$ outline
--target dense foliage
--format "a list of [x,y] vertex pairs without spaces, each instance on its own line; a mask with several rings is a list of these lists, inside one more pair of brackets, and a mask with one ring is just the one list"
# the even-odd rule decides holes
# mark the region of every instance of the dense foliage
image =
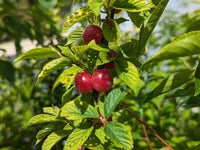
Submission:
[[[24,130],[22,130],[23,125],[34,115],[42,112],[42,107],[48,106],[52,103],[56,104],[57,103],[56,99],[61,92],[57,90],[54,95],[49,94],[54,80],[57,76],[56,73],[50,77],[49,77],[36,87],[34,86],[36,77],[41,68],[40,64],[43,65],[49,60],[35,61],[25,61],[15,66],[10,62],[14,60],[14,56],[6,56],[7,51],[0,46],[0,51],[3,53],[0,59],[0,149],[10,150],[15,149],[25,150],[30,149],[36,149],[35,142],[35,137],[38,129],[31,128]],[[38,46],[45,46],[51,44],[56,41],[62,42],[64,39],[60,36],[61,24],[58,20],[71,10],[72,1],[68,0],[58,2],[56,6],[45,8],[39,1],[33,0],[0,0],[0,43],[10,41],[14,41],[16,48],[16,52],[19,56],[22,52],[21,43],[23,39],[27,38],[33,41],[36,41]],[[55,40],[51,42],[52,38]]]
[[[200,46],[199,15],[198,10],[188,15],[179,16],[178,22],[172,11],[170,20],[178,23],[171,24],[165,16],[160,23],[160,29],[152,34],[169,0],[156,1],[124,0],[90,0],[83,2],[78,0],[74,0],[74,4],[79,4],[80,8],[67,16],[61,33],[69,32],[65,44],[58,31],[52,34],[57,36],[58,44],[44,45],[44,41],[37,40],[44,47],[33,49],[19,56],[12,64],[6,60],[2,60],[0,65],[8,69],[1,69],[0,74],[3,78],[0,92],[1,124],[0,146],[6,149],[28,149],[35,149],[32,143],[36,135],[38,146],[45,150],[62,148],[75,150],[79,148],[86,149],[137,149],[137,150],[166,148],[180,150],[185,149],[199,149],[200,132],[198,128],[200,124],[199,116],[200,72],[199,60]],[[91,25],[102,27],[103,36],[98,43],[94,36],[88,33],[82,38],[85,28]],[[133,31],[126,33],[120,30],[121,23],[131,21],[138,32],[133,37]],[[39,1],[43,10],[56,6],[56,1],[52,0],[47,7],[47,3]],[[98,74],[103,71],[109,76],[106,80],[100,80]],[[79,88],[80,84],[93,85],[87,89]],[[152,51],[159,50],[155,55],[150,56],[147,49]],[[81,73],[86,73],[88,82],[84,82]],[[99,90],[99,86],[109,84],[106,89]],[[78,28],[72,28],[77,22],[83,25]],[[124,18],[121,13],[127,13],[130,18]],[[83,40],[91,35],[94,40]],[[163,138],[160,141],[154,132]],[[4,32],[10,36],[16,38],[9,32]],[[41,28],[41,36],[46,35]],[[37,80],[34,86],[34,80],[37,75]],[[9,140],[13,141],[10,147]],[[32,114],[38,115],[31,118]],[[163,144],[164,139],[168,144]],[[6,1],[0,3],[6,5]],[[33,35],[37,35],[35,30]],[[32,28],[37,27],[33,24]],[[43,69],[39,72],[42,65]],[[151,132],[147,133],[148,128]],[[76,77],[81,74],[80,78]],[[43,106],[43,114],[41,112]]]

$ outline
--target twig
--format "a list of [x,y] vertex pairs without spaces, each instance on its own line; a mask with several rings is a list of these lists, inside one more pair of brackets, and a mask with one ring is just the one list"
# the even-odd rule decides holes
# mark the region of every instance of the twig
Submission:
[[[150,150],[154,150],[151,145],[149,137],[146,129],[145,125],[142,124],[142,126],[145,136],[145,140],[146,140]],[[143,122],[143,118],[141,117],[140,118]]]
[[134,117],[141,123],[150,131],[153,132],[151,133],[155,135],[153,136],[155,136],[164,144],[170,149],[168,150],[174,150],[169,144],[158,135],[154,132],[154,130],[149,127],[146,123],[133,113],[125,104],[121,103],[122,107],[123,107]]

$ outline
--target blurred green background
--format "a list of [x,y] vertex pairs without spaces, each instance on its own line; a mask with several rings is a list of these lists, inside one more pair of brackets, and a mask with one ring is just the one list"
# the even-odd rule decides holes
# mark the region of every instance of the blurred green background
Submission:
[[[42,60],[38,61],[32,60],[27,60],[19,63],[14,66],[11,62],[27,48],[22,45],[23,41],[27,39],[32,42],[34,46],[40,46],[57,45],[57,43],[64,45],[68,40],[60,34],[61,29],[65,16],[81,5],[85,3],[81,1],[72,8],[73,0],[0,0],[0,93],[0,150],[29,150],[40,149],[40,144],[35,147],[37,128],[32,128],[22,129],[23,125],[33,116],[42,113],[42,107],[54,105],[60,106],[61,101],[61,97],[64,92],[62,86],[58,87],[52,94],[51,91],[53,84],[59,73],[55,72],[36,86],[34,84],[38,74],[44,64],[50,60]],[[160,96],[152,100],[152,103],[147,103],[141,108],[139,104],[141,95],[134,102],[132,109],[139,113],[150,126],[173,147],[177,150],[200,150],[200,117],[199,112],[200,100],[200,96],[194,97],[192,91],[189,93],[185,93],[184,89],[192,87],[189,83],[182,89],[176,90],[177,98],[173,93]],[[146,55],[142,60],[147,58],[153,54],[157,50],[168,43],[172,41],[178,36],[192,30],[200,30],[200,10],[191,9],[191,1],[180,1],[175,5],[183,8],[181,11],[172,3],[164,13],[156,29],[148,42],[148,51]],[[197,57],[185,58],[187,60],[182,60],[184,64],[178,60],[173,60],[166,62],[167,66],[163,71],[162,65],[158,65],[153,71],[142,73],[141,77],[147,84],[141,93],[144,95],[155,88],[161,80],[177,70],[177,66],[179,66],[178,70],[183,70],[186,66],[191,69],[196,66]],[[136,150],[148,150],[148,146],[144,138],[142,127],[137,121],[132,122],[135,130],[133,136]],[[137,35],[137,28],[130,23],[121,24],[122,32],[121,36],[127,41]],[[156,137],[149,133],[151,143],[153,147],[164,147]],[[7,49],[1,45],[9,42],[14,45],[12,49]],[[54,149],[61,149],[63,143],[58,143]],[[122,12],[120,15],[127,17],[126,13]],[[200,6],[197,0],[195,6]],[[129,32],[129,28],[134,30],[134,32]],[[125,112],[120,112],[126,115],[129,115]]]

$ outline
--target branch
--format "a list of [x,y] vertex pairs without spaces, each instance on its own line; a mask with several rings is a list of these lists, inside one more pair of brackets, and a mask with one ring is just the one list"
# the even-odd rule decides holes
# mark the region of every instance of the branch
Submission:
[[[151,145],[149,137],[146,129],[145,125],[142,124],[142,126],[145,136],[145,140],[146,140],[150,150],[154,150],[153,149]],[[140,118],[143,122],[143,118],[141,117]]]
[[175,150],[168,144],[167,143],[167,142],[160,137],[160,136],[155,133],[153,129],[152,129],[142,120],[131,111],[125,104],[121,103],[122,107],[124,108],[134,117],[141,123],[150,131],[153,132],[151,133],[155,135],[153,136],[155,136],[164,144],[170,149],[168,150]]

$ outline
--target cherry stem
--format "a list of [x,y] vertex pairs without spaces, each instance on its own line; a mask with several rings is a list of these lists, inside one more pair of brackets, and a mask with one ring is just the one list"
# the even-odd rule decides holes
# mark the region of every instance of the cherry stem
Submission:
[[155,136],[164,144],[170,149],[168,150],[174,150],[168,143],[157,134],[156,134],[154,130],[149,127],[145,122],[133,113],[125,104],[121,103],[122,107],[126,109],[129,113],[141,123]]
[[94,105],[94,100],[97,104],[98,103],[98,99],[99,93],[95,90],[93,90],[92,93],[92,97],[93,107]]

